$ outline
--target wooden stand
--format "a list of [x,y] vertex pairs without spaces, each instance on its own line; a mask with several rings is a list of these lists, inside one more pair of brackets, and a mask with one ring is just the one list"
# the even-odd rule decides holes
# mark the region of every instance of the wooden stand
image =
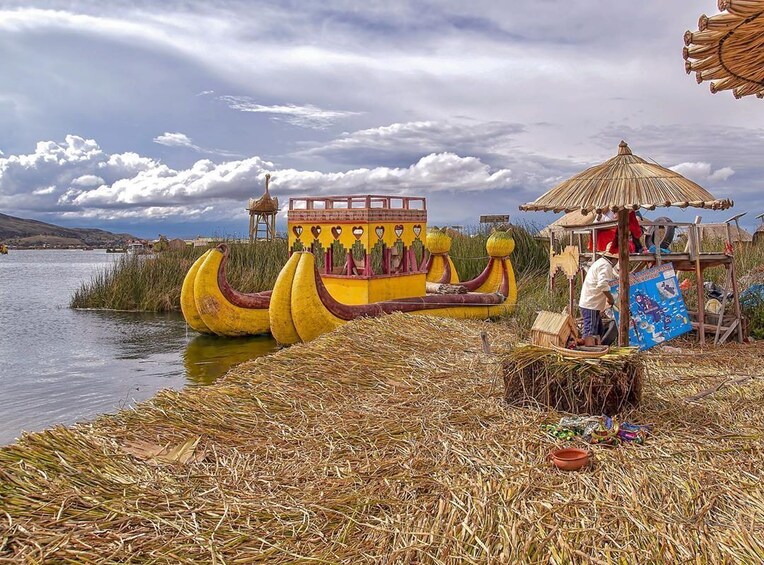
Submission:
[[[742,318],[732,243],[731,219],[726,222],[727,243],[723,252],[703,252],[701,242],[702,229],[712,224],[701,224],[698,216],[693,223],[672,222],[665,225],[687,229],[687,245],[683,252],[661,253],[659,240],[654,253],[628,254],[628,209],[619,212],[617,222],[605,222],[588,226],[572,226],[568,228],[572,235],[578,236],[581,249],[583,249],[583,237],[588,234],[594,242],[598,230],[618,226],[619,238],[619,288],[624,289],[620,294],[617,306],[621,313],[619,328],[619,345],[627,345],[630,320],[628,294],[628,275],[630,271],[637,271],[671,261],[675,271],[693,273],[699,303],[698,312],[690,312],[693,328],[697,330],[701,345],[706,345],[706,335],[714,335],[714,345],[722,344],[734,336],[740,343],[744,339]],[[704,277],[705,269],[723,267],[726,271],[721,311],[718,316],[706,314],[704,304],[705,300]],[[583,252],[578,255],[582,271],[599,256],[595,245],[591,253]],[[570,291],[572,305],[573,287]]]

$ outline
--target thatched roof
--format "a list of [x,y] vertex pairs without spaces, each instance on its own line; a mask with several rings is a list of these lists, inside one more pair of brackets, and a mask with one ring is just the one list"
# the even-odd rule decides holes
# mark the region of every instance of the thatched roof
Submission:
[[540,332],[552,335],[560,335],[565,328],[569,329],[572,334],[577,336],[578,332],[575,324],[572,318],[569,314],[551,312],[547,311],[540,311],[537,316],[531,329],[531,332]]
[[686,46],[683,50],[686,73],[696,72],[697,83],[711,80],[710,89],[712,93],[722,90],[731,90],[736,98],[754,94],[760,98],[764,98],[764,0],[718,0],[718,7],[723,13],[710,17],[701,14],[696,32],[686,31],[684,38]]
[[696,183],[671,170],[633,155],[626,142],[620,141],[618,155],[601,164],[590,168],[561,183],[533,202],[520,206],[521,210],[558,212],[580,210],[584,213],[592,211],[599,213],[609,209],[616,212],[622,209],[654,208],[663,206],[692,207],[719,209],[729,208],[733,203],[728,199],[717,199]]
[[[720,225],[703,225],[699,226],[700,232],[701,239],[712,239],[727,240],[727,233],[726,226]],[[740,228],[732,224],[730,227],[732,242],[752,242],[753,238],[752,234],[743,228]]]
[[279,209],[278,198],[271,197],[269,190],[269,186],[270,174],[266,174],[265,179],[265,192],[258,200],[250,199],[247,208],[250,212],[277,212]]
[[549,238],[553,234],[557,237],[565,233],[565,228],[579,226],[587,226],[593,223],[596,217],[596,213],[592,212],[584,215],[579,209],[565,214],[544,228],[539,233],[539,237],[544,238]]

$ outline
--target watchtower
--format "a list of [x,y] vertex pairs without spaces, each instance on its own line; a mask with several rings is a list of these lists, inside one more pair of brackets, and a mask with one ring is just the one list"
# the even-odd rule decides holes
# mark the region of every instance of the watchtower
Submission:
[[270,174],[265,174],[265,192],[258,200],[250,199],[247,208],[250,216],[249,233],[249,237],[250,243],[259,239],[267,241],[271,241],[275,239],[276,235],[275,223],[277,214],[279,210],[278,198],[272,197],[269,192],[269,188]]

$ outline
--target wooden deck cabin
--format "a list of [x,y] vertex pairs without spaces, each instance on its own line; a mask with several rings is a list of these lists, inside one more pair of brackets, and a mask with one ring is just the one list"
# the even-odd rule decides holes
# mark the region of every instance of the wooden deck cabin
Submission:
[[288,214],[288,233],[290,254],[296,250],[310,249],[316,257],[324,284],[334,298],[348,304],[367,304],[391,299],[424,296],[426,292],[426,271],[424,251],[427,215],[425,198],[369,195],[300,198],[290,198]]

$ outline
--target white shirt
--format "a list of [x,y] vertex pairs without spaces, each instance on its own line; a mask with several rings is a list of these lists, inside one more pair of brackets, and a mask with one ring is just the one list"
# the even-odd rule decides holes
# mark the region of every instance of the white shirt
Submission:
[[594,310],[604,311],[608,306],[606,297],[602,292],[610,290],[611,284],[615,284],[617,278],[613,267],[608,259],[604,257],[601,257],[592,264],[587,273],[582,286],[579,307]]

